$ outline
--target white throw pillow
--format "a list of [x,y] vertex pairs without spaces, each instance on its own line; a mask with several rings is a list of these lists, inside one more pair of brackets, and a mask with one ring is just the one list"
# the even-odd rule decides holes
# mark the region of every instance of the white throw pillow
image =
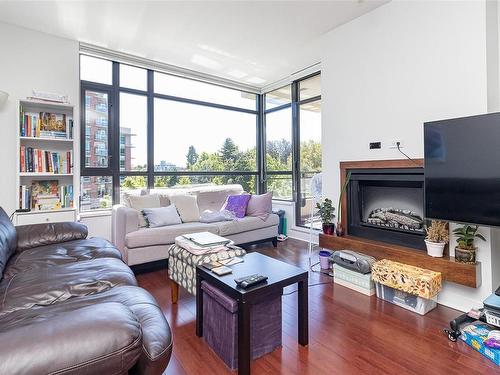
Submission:
[[166,226],[170,225],[181,224],[182,222],[180,217],[174,204],[166,207],[154,208],[144,208],[142,211],[144,217],[147,223],[150,228]]
[[160,202],[159,198],[157,194],[150,194],[152,195],[137,196],[129,195],[128,199],[131,208],[134,209],[138,212],[139,222],[139,227],[147,227],[147,223],[141,211],[146,208],[160,208]]
[[190,195],[172,195],[168,198],[170,198],[171,203],[175,205],[179,213],[182,222],[198,222],[200,217],[198,205],[196,196]]

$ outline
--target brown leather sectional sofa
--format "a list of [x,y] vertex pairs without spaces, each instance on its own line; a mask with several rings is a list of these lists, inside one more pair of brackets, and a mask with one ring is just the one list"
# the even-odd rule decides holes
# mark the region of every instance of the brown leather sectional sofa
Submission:
[[120,252],[106,240],[95,238],[88,239],[86,226],[76,223],[43,224],[14,227],[5,212],[0,207],[0,374],[145,374],[161,374],[167,366],[172,350],[172,339],[169,326],[155,300],[148,292],[139,287],[130,268],[122,262]]

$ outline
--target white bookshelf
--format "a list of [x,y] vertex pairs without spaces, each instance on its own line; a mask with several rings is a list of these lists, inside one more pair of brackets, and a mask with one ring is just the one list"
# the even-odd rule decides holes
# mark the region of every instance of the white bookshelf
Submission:
[[[33,209],[29,212],[17,212],[15,216],[15,224],[20,225],[34,224],[48,222],[73,221],[77,219],[78,191],[77,186],[78,182],[76,177],[77,157],[75,150],[75,141],[74,136],[77,131],[74,106],[69,104],[47,102],[34,100],[19,100],[18,113],[16,124],[17,143],[16,152],[16,199],[15,204],[16,209],[20,208],[21,185],[31,186],[34,181],[53,180],[57,180],[59,185],[73,185],[73,207],[63,207],[58,209],[48,210],[35,210]],[[21,173],[21,146],[29,147],[46,151],[57,152],[63,153],[68,151],[72,151],[72,173],[34,172],[26,171]],[[66,115],[66,120],[67,126],[66,130],[67,138],[24,136],[21,133],[22,120],[20,115],[21,109],[25,112],[34,113],[47,112],[59,115]],[[72,135],[70,138],[69,123],[69,118],[73,119],[73,128]]]

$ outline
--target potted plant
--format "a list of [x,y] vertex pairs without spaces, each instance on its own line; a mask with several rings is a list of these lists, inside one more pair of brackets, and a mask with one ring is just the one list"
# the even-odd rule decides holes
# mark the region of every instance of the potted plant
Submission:
[[443,257],[444,249],[446,245],[449,241],[449,233],[448,226],[447,222],[435,220],[432,220],[430,226],[425,228],[427,233],[425,240],[428,255],[435,257]]
[[333,220],[335,217],[334,213],[335,209],[332,204],[332,200],[326,198],[320,203],[316,203],[316,207],[322,222],[323,233],[325,234],[334,235],[334,230],[335,224],[334,226]]
[[351,172],[348,172],[346,178],[346,179],[342,187],[339,197],[338,210],[337,225],[336,232],[337,236],[343,236],[345,232],[345,227],[344,229],[341,220],[342,208],[342,204],[343,196],[345,192],[350,181],[351,176]]
[[478,226],[464,225],[461,227],[457,228],[452,231],[457,238],[457,242],[458,244],[455,249],[455,257],[457,262],[476,264],[476,256],[477,248],[473,245],[476,238],[486,241],[483,235],[477,233],[478,229]]

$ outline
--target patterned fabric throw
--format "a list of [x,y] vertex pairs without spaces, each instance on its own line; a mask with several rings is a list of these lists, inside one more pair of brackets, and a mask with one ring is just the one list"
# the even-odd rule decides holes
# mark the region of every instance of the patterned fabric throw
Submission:
[[174,244],[169,248],[168,269],[169,278],[185,288],[190,293],[194,295],[196,294],[196,266],[210,262],[232,258],[237,256],[242,257],[246,254],[246,250],[239,248],[226,250],[208,254],[200,255],[196,255]]
[[224,205],[221,210],[226,210],[234,213],[236,218],[241,218],[245,217],[246,210],[250,199],[251,195],[247,194],[243,194],[239,195],[230,195],[228,196]]
[[383,259],[373,264],[372,269],[372,277],[373,281],[423,298],[432,298],[440,292],[442,288],[442,282],[441,273],[385,259]]

